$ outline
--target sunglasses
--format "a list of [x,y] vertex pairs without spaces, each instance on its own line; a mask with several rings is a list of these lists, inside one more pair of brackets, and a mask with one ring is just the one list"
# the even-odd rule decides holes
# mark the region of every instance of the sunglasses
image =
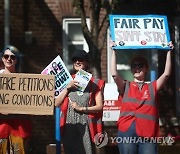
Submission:
[[17,58],[15,57],[17,56],[13,55],[4,54],[3,56],[6,60],[10,58],[11,60],[15,60]]
[[131,65],[132,70],[133,69],[138,68],[136,69],[140,69],[144,67],[144,63],[143,65],[142,63],[136,64],[135,63]]
[[80,58],[75,58],[72,60],[73,62],[74,63],[78,61],[79,62],[84,62],[84,59]]

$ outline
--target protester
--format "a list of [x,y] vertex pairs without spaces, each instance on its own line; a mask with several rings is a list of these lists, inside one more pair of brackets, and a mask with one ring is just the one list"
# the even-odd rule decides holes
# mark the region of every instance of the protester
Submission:
[[[157,146],[156,141],[154,142],[150,139],[158,137],[159,130],[159,126],[158,122],[159,120],[158,107],[158,101],[157,93],[165,84],[170,75],[171,71],[171,52],[174,47],[171,41],[169,45],[171,49],[167,53],[166,62],[164,72],[157,80],[150,82],[145,82],[145,77],[149,69],[149,66],[147,61],[144,57],[140,56],[134,57],[131,62],[130,67],[131,65],[131,71],[133,75],[134,79],[133,81],[129,81],[125,80],[118,74],[116,66],[116,51],[112,49],[111,69],[111,73],[114,80],[119,90],[122,97],[120,117],[117,123],[118,127],[118,136],[123,141],[118,143],[119,152],[122,154],[157,154]],[[114,45],[111,41],[111,48]]]
[[[23,154],[27,153],[29,140],[31,135],[31,123],[27,118],[27,116],[21,115],[10,115],[6,113],[1,113],[0,116],[0,153],[3,154],[8,154],[12,153],[19,154]],[[2,55],[2,61],[4,65],[4,69],[1,69],[0,72],[1,73],[7,74],[12,73],[17,73],[19,69],[20,65],[20,53],[18,49],[16,47],[9,45],[3,50]]]
[[[61,106],[61,119],[60,123],[61,127],[62,141],[64,148],[66,154],[90,154],[95,153],[94,137],[98,133],[102,132],[102,122],[101,117],[102,119],[103,97],[103,90],[105,82],[102,80],[92,77],[85,90],[83,93],[78,91],[78,85],[79,81],[73,80],[66,87],[55,100],[56,106]],[[83,50],[78,50],[73,53],[72,57],[73,67],[75,73],[82,69],[89,72],[89,57],[88,53]],[[75,75],[74,73],[72,76],[74,80]]]

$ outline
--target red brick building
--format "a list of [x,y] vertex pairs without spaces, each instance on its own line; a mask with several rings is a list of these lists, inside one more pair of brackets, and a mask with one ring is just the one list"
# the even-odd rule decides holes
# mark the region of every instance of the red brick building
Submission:
[[[84,39],[82,37],[82,33],[79,31],[80,19],[76,14],[72,4],[72,0],[15,0],[11,1],[9,0],[9,39],[9,43],[17,47],[23,54],[22,61],[23,59],[23,72],[28,73],[39,73],[59,54],[64,60],[68,67],[70,67],[70,63],[68,60],[71,54],[69,51],[71,51],[76,47],[87,49],[87,45],[84,43]],[[167,15],[169,21],[170,35],[175,44],[176,50],[172,58],[174,58],[173,64],[174,68],[172,72],[172,75],[166,87],[161,93],[161,114],[165,121],[169,121],[168,125],[171,126],[170,118],[177,117],[176,110],[180,105],[176,104],[180,96],[180,80],[179,68],[180,66],[180,59],[179,55],[180,51],[180,31],[180,2],[177,0],[170,1],[166,0],[162,1],[158,0],[149,0],[145,2],[142,0],[135,1],[131,0],[119,0],[120,4],[118,14],[160,14]],[[33,134],[31,144],[32,153],[40,154],[46,152],[46,145],[53,143],[55,143],[55,116],[33,116]],[[6,9],[4,9],[5,1],[1,0],[0,3],[0,50],[3,49],[6,36],[5,35],[5,15]],[[101,60],[102,72],[102,77],[106,82],[110,82],[108,71],[108,56],[109,52],[105,44],[102,50]],[[158,65],[157,69],[160,74],[163,70],[165,59],[165,53],[159,51],[158,56]],[[77,30],[78,34],[74,34],[72,30]]]

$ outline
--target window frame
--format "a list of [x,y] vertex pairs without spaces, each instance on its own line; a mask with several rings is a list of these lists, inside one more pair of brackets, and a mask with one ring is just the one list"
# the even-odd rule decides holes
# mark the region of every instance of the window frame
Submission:
[[[63,21],[63,37],[62,35],[63,39],[63,60],[68,70],[71,70],[72,66],[72,64],[70,63],[68,63],[69,54],[70,54],[68,50],[68,45],[83,45],[83,50],[87,51],[88,53],[89,49],[88,45],[85,39],[82,40],[84,41],[75,41],[69,42],[68,39],[68,25],[71,24],[80,24],[81,26],[81,18],[64,18]],[[90,27],[90,20],[88,17],[86,20],[88,27]]]

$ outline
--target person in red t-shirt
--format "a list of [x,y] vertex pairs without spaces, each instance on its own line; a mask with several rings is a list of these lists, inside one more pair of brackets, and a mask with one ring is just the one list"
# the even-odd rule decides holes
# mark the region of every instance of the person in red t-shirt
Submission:
[[[0,153],[3,154],[12,153],[21,154],[25,154],[26,152],[31,134],[31,124],[30,120],[27,120],[27,116],[21,115],[9,115],[6,113],[0,113]],[[1,68],[0,73],[8,74],[9,73],[16,73],[19,71],[20,57],[20,53],[18,49],[16,47],[9,45],[3,50],[2,55],[2,61],[4,65],[4,69],[2,69]]]
[[[157,142],[150,140],[153,139],[157,139],[159,131],[159,123],[158,125],[159,117],[158,108],[157,93],[165,84],[171,72],[171,52],[173,48],[172,42],[168,45],[172,48],[167,52],[166,63],[164,72],[157,80],[150,82],[145,82],[145,77],[149,69],[148,63],[146,59],[142,56],[138,56],[132,59],[130,66],[131,66],[131,71],[133,75],[134,79],[133,81],[129,81],[125,80],[118,74],[116,66],[116,54],[115,50],[112,50],[111,69],[111,73],[114,80],[120,92],[122,97],[120,117],[117,123],[118,125],[118,134],[119,140],[118,147],[121,154],[157,154]],[[114,44],[111,41],[111,48]]]

